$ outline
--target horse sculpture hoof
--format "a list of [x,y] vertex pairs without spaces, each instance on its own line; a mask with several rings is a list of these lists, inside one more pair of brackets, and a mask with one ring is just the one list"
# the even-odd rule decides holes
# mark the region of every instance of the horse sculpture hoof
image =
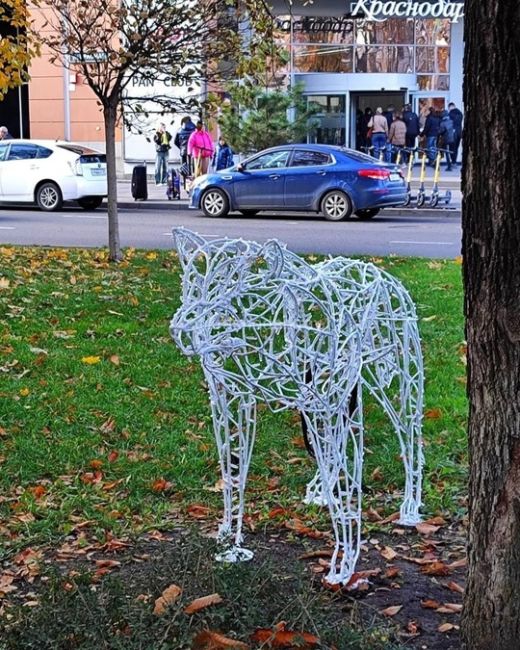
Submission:
[[232,547],[217,554],[215,558],[218,562],[229,563],[235,563],[248,561],[253,558],[254,554],[251,550],[245,548],[239,547]]

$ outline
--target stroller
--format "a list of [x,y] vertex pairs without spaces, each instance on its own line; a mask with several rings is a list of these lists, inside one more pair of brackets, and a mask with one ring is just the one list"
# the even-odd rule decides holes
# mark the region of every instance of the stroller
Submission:
[[193,182],[193,176],[191,170],[191,166],[190,161],[180,164],[179,171],[179,175],[182,179],[184,189],[188,192],[190,191],[192,180]]
[[176,199],[180,200],[181,196],[180,187],[180,174],[173,169],[171,169],[168,174],[167,181],[167,186],[166,193],[168,200]]

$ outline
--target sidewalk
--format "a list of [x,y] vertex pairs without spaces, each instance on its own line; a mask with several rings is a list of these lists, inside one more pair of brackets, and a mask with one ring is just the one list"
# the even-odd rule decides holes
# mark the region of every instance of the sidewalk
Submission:
[[[166,186],[156,186],[152,178],[148,176],[148,199],[144,201],[134,201],[131,192],[131,181],[127,179],[119,179],[117,184],[118,200],[118,208],[123,209],[150,210],[183,210],[188,209],[189,197],[181,186],[181,199],[168,200],[166,194]],[[444,164],[441,169],[439,188],[442,197],[447,189],[452,192],[451,202],[447,206],[441,199],[436,210],[447,208],[451,210],[460,211],[462,197],[460,189],[460,166],[455,167],[449,172],[444,171]],[[420,183],[420,165],[415,163],[411,182],[412,190],[416,193]],[[425,177],[426,194],[430,195],[433,182],[434,169],[427,166]],[[413,202],[409,208],[397,208],[401,210],[410,210],[417,211]],[[420,212],[427,210],[431,212],[432,208],[425,205]],[[407,169],[403,166],[403,174],[406,178]]]

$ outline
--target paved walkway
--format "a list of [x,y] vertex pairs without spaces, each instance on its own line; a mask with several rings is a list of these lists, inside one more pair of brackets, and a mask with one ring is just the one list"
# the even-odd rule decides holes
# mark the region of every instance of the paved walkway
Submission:
[[[189,201],[187,193],[181,188],[181,200],[175,199],[170,201],[166,198],[166,186],[156,186],[152,178],[148,176],[148,199],[144,201],[134,201],[131,192],[131,181],[127,179],[119,179],[117,186],[119,208],[126,209],[167,210],[186,209]],[[451,172],[445,172],[443,164],[439,185],[441,197],[447,189],[452,192],[452,198],[448,207],[440,201],[439,208],[444,207],[459,210],[461,205],[460,176],[460,166],[453,167]],[[429,166],[426,170],[425,186],[427,195],[431,192],[433,181],[434,169]],[[415,191],[419,188],[420,167],[417,163],[413,168],[412,187]],[[406,176],[406,168],[402,171]],[[415,208],[412,202],[411,209]]]

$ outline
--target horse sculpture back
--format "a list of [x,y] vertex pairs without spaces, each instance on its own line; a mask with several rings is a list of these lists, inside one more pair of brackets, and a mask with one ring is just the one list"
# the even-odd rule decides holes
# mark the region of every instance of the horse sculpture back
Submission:
[[171,334],[185,355],[199,355],[209,389],[214,427],[223,481],[224,517],[218,533],[224,548],[218,559],[235,561],[252,558],[252,552],[243,547],[242,524],[246,482],[256,431],[256,402],[264,401],[274,410],[293,408],[300,410],[319,470],[307,486],[306,501],[327,504],[335,537],[335,548],[327,581],[348,583],[354,571],[360,547],[363,444],[363,389],[371,393],[389,417],[398,437],[406,476],[404,500],[401,506],[401,524],[412,525],[420,521],[422,459],[421,436],[423,381],[422,358],[414,306],[403,285],[371,264],[337,257],[311,266],[274,240],[262,245],[255,242],[225,239],[208,241],[184,229],[175,229],[174,237],[183,271],[182,304],[171,321]]

